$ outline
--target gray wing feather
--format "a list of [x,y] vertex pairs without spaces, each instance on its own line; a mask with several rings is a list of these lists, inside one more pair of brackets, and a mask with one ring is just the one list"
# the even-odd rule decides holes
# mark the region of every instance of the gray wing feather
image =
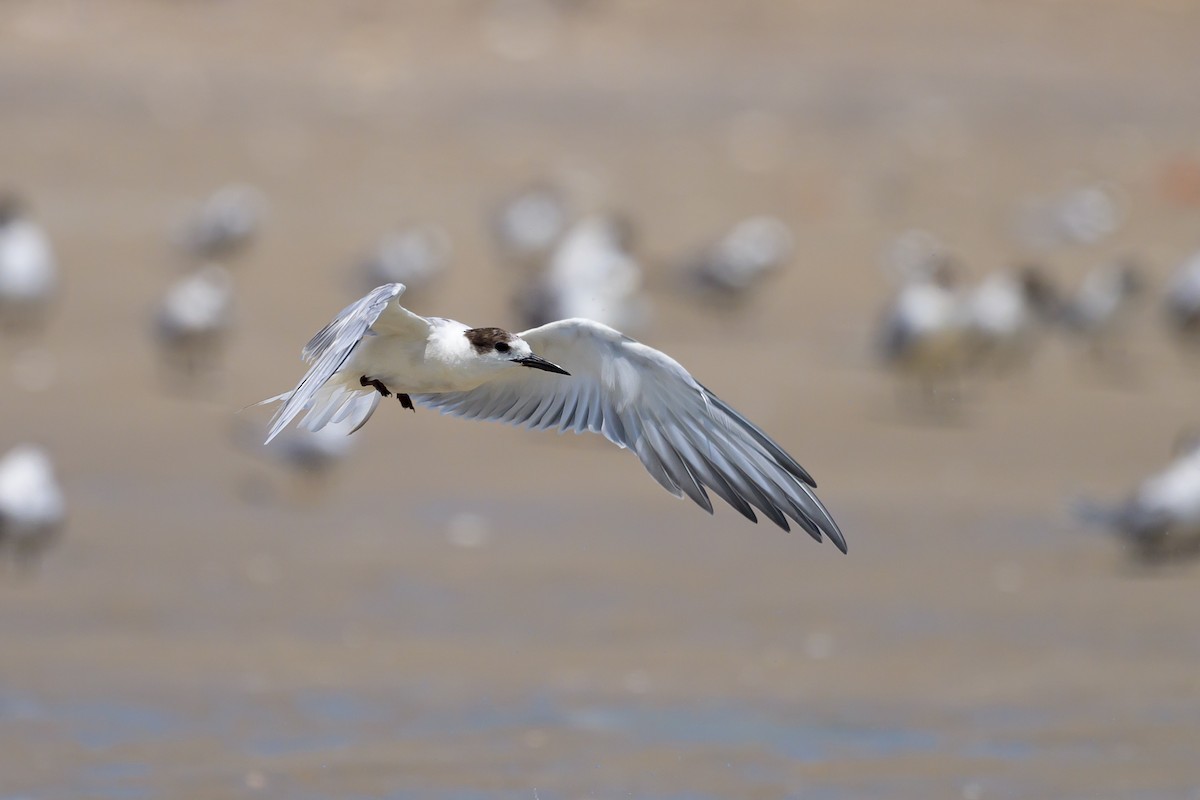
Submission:
[[[393,283],[378,287],[359,300],[347,306],[327,325],[312,338],[302,351],[302,357],[312,365],[292,393],[280,397],[287,398],[271,420],[267,441],[271,442],[301,411],[308,408],[322,387],[337,371],[372,326],[376,324],[390,303],[406,315],[416,317],[392,302],[406,290],[403,284]],[[315,430],[331,420],[341,412],[346,411],[340,418],[345,418],[352,409],[365,409],[365,405],[360,402],[350,405],[354,398],[349,398],[347,403],[334,405],[323,410],[320,419],[310,420],[308,427]]]
[[532,428],[598,432],[620,447],[632,449],[658,484],[677,497],[686,496],[710,513],[714,510],[707,491],[713,491],[746,518],[757,522],[756,509],[786,531],[792,520],[819,542],[825,534],[844,552],[847,546],[841,530],[812,490],[816,485],[810,474],[764,432],[698,382],[676,361],[601,324],[584,320],[562,320],[521,334],[536,353],[571,372],[569,377],[532,370],[514,370],[469,392],[413,395],[413,399],[424,406],[465,418],[497,421]]

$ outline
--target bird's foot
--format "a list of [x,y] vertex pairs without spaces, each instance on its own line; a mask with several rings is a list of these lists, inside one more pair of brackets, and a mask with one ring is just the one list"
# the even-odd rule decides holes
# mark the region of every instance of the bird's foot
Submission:
[[397,398],[402,406],[404,408],[415,412],[415,407],[409,394],[403,393],[397,393]]
[[383,383],[377,379],[368,379],[365,375],[360,377],[360,385],[365,387],[370,386],[374,388],[385,398],[390,397],[391,393]]

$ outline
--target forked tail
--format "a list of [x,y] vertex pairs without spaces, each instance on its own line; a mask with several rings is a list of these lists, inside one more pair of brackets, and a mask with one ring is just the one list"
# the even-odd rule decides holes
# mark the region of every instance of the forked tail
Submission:
[[349,385],[334,378],[321,386],[307,404],[295,404],[288,402],[293,396],[294,392],[289,391],[255,404],[263,405],[275,402],[284,402],[271,421],[266,442],[271,442],[300,412],[306,412],[301,425],[311,431],[317,431],[332,422],[348,422],[352,427],[351,433],[355,432],[367,422],[379,404],[381,395],[372,388]]

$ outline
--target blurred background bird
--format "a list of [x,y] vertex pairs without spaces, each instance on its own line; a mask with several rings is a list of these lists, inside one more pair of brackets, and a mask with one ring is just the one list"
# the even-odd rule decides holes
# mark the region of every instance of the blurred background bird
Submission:
[[41,227],[27,215],[23,201],[13,193],[0,194],[0,329],[10,334],[32,334],[43,326],[58,287],[58,267],[47,236]]
[[218,264],[209,264],[176,280],[167,290],[159,305],[155,320],[155,331],[163,363],[175,374],[191,381],[211,373],[217,366],[231,329],[233,318],[234,282],[228,270]]
[[180,223],[175,232],[174,240],[178,248],[193,260],[202,262],[214,259],[230,260],[244,252],[258,233],[267,209],[266,197],[258,188],[244,184],[232,184],[221,188],[208,197],[197,209]]
[[968,363],[969,348],[968,323],[959,282],[959,268],[951,258],[940,256],[926,264],[907,270],[902,283],[883,313],[877,334],[878,353],[883,363],[898,376],[900,396],[914,399],[918,409],[944,411],[961,399],[961,380]]
[[776,217],[763,215],[743,219],[718,240],[690,259],[685,266],[685,274],[692,287],[700,291],[706,299],[732,307],[743,302],[768,278],[782,269],[792,260],[794,251],[794,236],[786,224]]
[[44,448],[34,445],[24,444],[13,447],[0,460],[0,550],[9,553],[20,567],[30,567],[58,537],[66,520],[66,507],[63,492],[57,480],[51,458]]
[[1180,343],[1190,348],[1194,348],[1200,345],[1200,251],[1186,259],[1176,270],[1171,279],[1164,296],[1163,307],[1168,325]]
[[643,274],[641,265],[632,252],[633,228],[626,218],[610,214],[592,214],[575,222],[557,245],[532,289],[522,288],[516,301],[526,326],[533,327],[555,320],[578,317],[594,320],[624,331],[638,331],[649,322],[650,306],[643,293]]
[[1200,437],[1187,436],[1178,444],[1176,458],[1163,470],[1145,479],[1127,500],[1112,507],[1085,500],[1076,504],[1076,515],[1084,522],[1109,529],[1125,543],[1134,559],[1152,563],[1200,556]]
[[964,314],[971,367],[1003,374],[1028,363],[1047,323],[1053,322],[1060,302],[1057,292],[1042,269],[1036,266],[1026,266],[1017,271],[1005,270],[990,273],[964,296]]
[[1128,373],[1133,364],[1123,342],[1137,299],[1143,295],[1145,280],[1140,269],[1132,259],[1123,258],[1102,264],[1089,271],[1075,293],[1063,299],[1059,316],[1064,327],[1084,343],[1087,352],[1095,363],[1120,373]]
[[[324,499],[332,486],[338,470],[360,443],[360,439],[353,436],[353,424],[344,420],[330,423],[315,431],[299,426],[293,426],[279,435],[268,444],[264,445],[265,431],[261,426],[239,421],[232,430],[233,441],[239,448],[260,460],[277,464],[286,474],[286,485],[283,489],[284,496],[302,504],[313,504]],[[251,497],[259,497],[263,485],[256,481],[246,488]]]
[[373,250],[359,265],[360,280],[357,288],[364,292],[386,283],[404,283],[410,293],[418,293],[436,282],[443,274],[451,262],[453,247],[448,233],[440,227],[429,225],[413,225],[398,228],[380,239]]
[[533,271],[541,268],[572,222],[574,215],[564,190],[549,183],[535,182],[503,198],[497,203],[490,216],[490,226],[493,243],[503,262],[520,270]]
[[1016,225],[1017,238],[1029,247],[1043,251],[1075,245],[1094,245],[1118,230],[1123,218],[1120,204],[1111,186],[1098,183],[1088,183],[1073,187],[1055,196],[1025,200],[1019,212]]

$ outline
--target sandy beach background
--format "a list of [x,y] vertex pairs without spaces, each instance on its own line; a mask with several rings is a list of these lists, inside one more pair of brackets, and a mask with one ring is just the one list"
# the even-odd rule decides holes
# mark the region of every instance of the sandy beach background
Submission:
[[[1067,506],[1078,495],[1115,500],[1164,463],[1179,432],[1199,423],[1200,371],[1167,340],[1154,303],[1170,271],[1200,245],[1199,5],[1186,1],[632,2],[613,0],[295,3],[19,0],[0,5],[0,183],[21,190],[52,237],[64,273],[63,295],[37,352],[49,389],[27,392],[15,375],[26,345],[0,341],[1,445],[38,440],[54,453],[70,505],[70,525],[35,573],[0,578],[0,798],[78,798],[748,798],[1195,798],[1200,796],[1200,566],[1133,567],[1114,541],[1071,520]],[[403,220],[438,223],[453,237],[454,264],[443,282],[411,298],[412,309],[481,325],[518,326],[510,301],[522,284],[497,262],[485,216],[505,193],[540,178],[563,182],[585,207],[622,209],[636,221],[656,316],[639,338],[665,350],[786,446],[813,473],[849,540],[850,555],[719,508],[713,518],[664,494],[630,455],[592,438],[535,434],[383,406],[330,486],[313,493],[230,436],[240,423],[264,424],[267,413],[237,409],[294,385],[300,345],[355,293],[349,267],[377,235]],[[1150,292],[1125,342],[1131,367],[1119,377],[1096,371],[1068,341],[1049,340],[1025,374],[976,386],[949,423],[906,418],[870,352],[872,325],[891,288],[878,265],[885,244],[911,226],[933,230],[961,255],[971,276],[1038,256],[1068,285],[1104,258],[1131,252],[1146,262]],[[174,385],[160,370],[149,329],[155,303],[181,266],[168,241],[173,221],[210,191],[233,180],[258,185],[271,205],[260,238],[235,265],[238,327],[214,384]],[[716,314],[673,288],[671,264],[744,215],[767,212],[794,228],[797,258],[743,313]],[[1020,203],[1098,181],[1118,197],[1123,225],[1100,243],[1033,254],[1012,237]]]

